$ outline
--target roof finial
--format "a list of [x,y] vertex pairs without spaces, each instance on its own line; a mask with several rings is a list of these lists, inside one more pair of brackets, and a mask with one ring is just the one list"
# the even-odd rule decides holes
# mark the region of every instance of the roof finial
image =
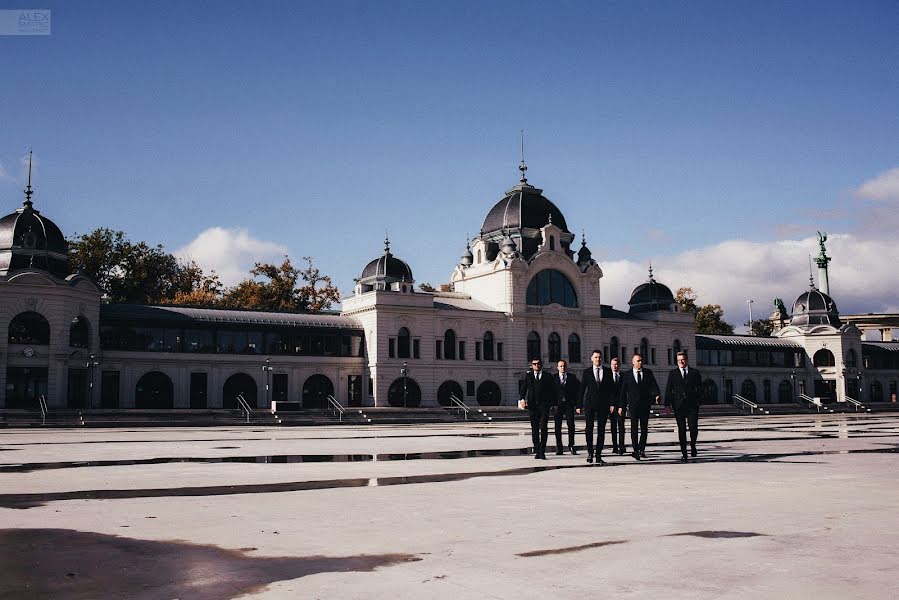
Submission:
[[582,227],[582,247],[586,247],[585,231]]
[[387,230],[385,229],[384,251],[384,254],[390,254],[389,239],[389,235]]
[[548,224],[552,225],[552,214],[550,211],[548,214]]
[[521,148],[521,160],[520,164],[519,169],[521,173],[520,183],[527,184],[527,181],[525,173],[527,169],[524,158],[524,130],[522,129],[520,130]]
[[813,256],[809,255],[809,282],[810,288],[815,288],[815,286],[813,276],[812,257]]
[[654,282],[653,274],[653,270],[651,262],[651,259],[649,262],[649,280],[650,282]]
[[25,198],[24,206],[31,208],[33,204],[31,200],[31,197],[33,193],[31,187],[32,160],[33,150],[29,150],[29,164],[27,186],[25,191],[24,189],[26,200]]

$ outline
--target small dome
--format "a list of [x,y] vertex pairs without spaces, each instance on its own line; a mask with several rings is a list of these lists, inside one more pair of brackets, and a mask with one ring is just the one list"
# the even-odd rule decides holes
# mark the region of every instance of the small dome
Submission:
[[0,274],[6,274],[17,269],[39,269],[48,271],[57,276],[64,277],[69,276],[68,255],[68,247],[64,236],[56,224],[33,208],[33,204],[30,198],[32,194],[29,175],[29,183],[25,192],[26,198],[22,207],[0,219]]
[[798,297],[793,305],[792,313],[790,324],[799,326],[824,324],[836,327],[841,327],[837,306],[830,296],[811,285],[809,289]]
[[466,251],[461,255],[460,265],[467,267],[472,265],[474,261],[474,256],[471,250],[470,243],[466,242]]
[[634,289],[628,303],[630,306],[629,313],[636,313],[660,311],[670,311],[675,304],[675,300],[670,288],[663,284],[656,282],[652,275],[652,270],[650,266],[650,278],[648,282],[641,284]]
[[586,237],[582,236],[582,246],[577,254],[578,258],[577,263],[582,266],[589,264],[592,260],[592,254],[586,244],[585,238]]
[[383,255],[369,262],[364,269],[360,277],[360,282],[365,283],[375,279],[382,280],[389,282],[400,281],[413,282],[414,280],[411,268],[406,262],[392,255],[389,250],[389,241],[385,239],[385,250]]

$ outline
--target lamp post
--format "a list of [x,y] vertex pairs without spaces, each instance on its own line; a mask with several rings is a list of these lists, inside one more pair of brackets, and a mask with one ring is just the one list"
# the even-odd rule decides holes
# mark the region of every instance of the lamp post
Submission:
[[266,400],[269,407],[271,407],[271,392],[270,387],[271,375],[273,368],[270,363],[271,363],[271,357],[265,359],[265,363],[262,368],[262,369],[265,374],[265,380]]
[[407,378],[408,370],[406,361],[404,361],[400,372],[402,376],[403,380],[403,407],[407,409]]
[[796,386],[795,382],[796,374],[795,370],[791,370],[791,384],[793,395],[792,401],[795,402],[796,400]]
[[94,354],[90,352],[86,366],[89,370],[89,386],[87,408],[93,408],[94,403],[93,399],[94,379],[94,368],[100,365],[100,362],[96,358]]

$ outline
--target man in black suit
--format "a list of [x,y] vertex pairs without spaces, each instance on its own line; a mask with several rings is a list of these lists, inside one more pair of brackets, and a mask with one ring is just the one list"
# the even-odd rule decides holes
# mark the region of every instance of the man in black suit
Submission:
[[687,444],[686,429],[689,424],[691,452],[693,458],[697,456],[696,442],[698,433],[698,425],[699,407],[704,393],[701,376],[698,370],[689,368],[687,364],[687,355],[683,352],[677,352],[677,359],[678,368],[671,370],[668,376],[665,395],[665,405],[673,407],[677,423],[679,440],[682,453],[682,462],[687,462]]
[[[625,431],[626,407],[622,405],[614,406],[610,416],[610,425],[613,449],[613,453],[621,455],[625,454]],[[610,363],[612,375],[613,387],[611,394],[616,403],[619,396],[622,374],[620,371],[620,359],[616,357],[611,359]]]
[[635,459],[639,460],[646,457],[645,451],[649,416],[651,405],[660,400],[660,392],[659,387],[651,370],[643,368],[643,359],[639,353],[635,353],[632,358],[632,371],[622,377],[622,382],[619,393],[619,405],[626,405],[627,409],[631,416],[631,438],[633,450],[632,455]]
[[535,459],[546,459],[545,452],[548,430],[548,421],[550,409],[557,399],[556,385],[552,375],[542,372],[542,362],[538,357],[531,360],[532,371],[527,373],[520,389],[520,396],[524,405],[529,412],[535,455]]
[[591,355],[592,366],[585,369],[582,375],[579,396],[579,412],[582,405],[585,414],[586,426],[585,431],[588,453],[587,462],[591,464],[594,460],[594,448],[593,437],[594,421],[598,421],[598,428],[596,436],[596,463],[602,465],[606,463],[601,457],[604,443],[606,424],[610,413],[614,408],[615,400],[612,396],[613,384],[612,372],[607,368],[602,366],[602,353],[598,350],[594,350]]
[[575,422],[574,417],[579,391],[579,382],[575,375],[567,372],[567,363],[564,359],[557,363],[558,374],[554,377],[557,384],[557,399],[554,419],[556,444],[557,449],[556,454],[560,455],[564,454],[562,442],[562,421],[566,419],[568,431],[568,448],[572,455],[577,455],[575,447]]

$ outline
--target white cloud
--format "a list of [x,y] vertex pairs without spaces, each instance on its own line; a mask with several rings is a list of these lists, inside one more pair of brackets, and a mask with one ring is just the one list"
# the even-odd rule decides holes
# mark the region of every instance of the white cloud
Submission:
[[2,163],[0,161],[0,181],[15,181],[14,177],[10,175]]
[[[782,298],[789,311],[795,298],[808,287],[809,268],[808,257],[818,253],[818,237],[767,242],[753,242],[733,240],[683,252],[674,256],[653,260],[655,280],[668,285],[674,293],[679,287],[692,286],[702,304],[721,304],[725,311],[725,320],[740,326],[749,319],[747,299],[753,299],[753,318],[768,317],[773,309],[772,300],[777,297]],[[899,281],[895,269],[895,258],[899,256],[899,240],[866,238],[850,234],[830,234],[827,243],[828,254],[833,258],[829,270],[830,292],[842,313],[891,311],[896,309]],[[601,302],[625,311],[631,291],[648,277],[646,266],[628,261],[601,263],[604,273]],[[814,269],[815,281],[818,285],[816,265]]]
[[874,178],[863,183],[855,190],[855,194],[859,197],[876,200],[899,200],[899,167],[895,167],[878,175]]
[[172,254],[186,260],[194,260],[207,272],[215,270],[224,285],[231,286],[250,276],[249,272],[255,262],[280,262],[284,255],[288,253],[287,246],[251,237],[247,229],[227,229],[219,227],[212,227],[203,231],[193,240]]

